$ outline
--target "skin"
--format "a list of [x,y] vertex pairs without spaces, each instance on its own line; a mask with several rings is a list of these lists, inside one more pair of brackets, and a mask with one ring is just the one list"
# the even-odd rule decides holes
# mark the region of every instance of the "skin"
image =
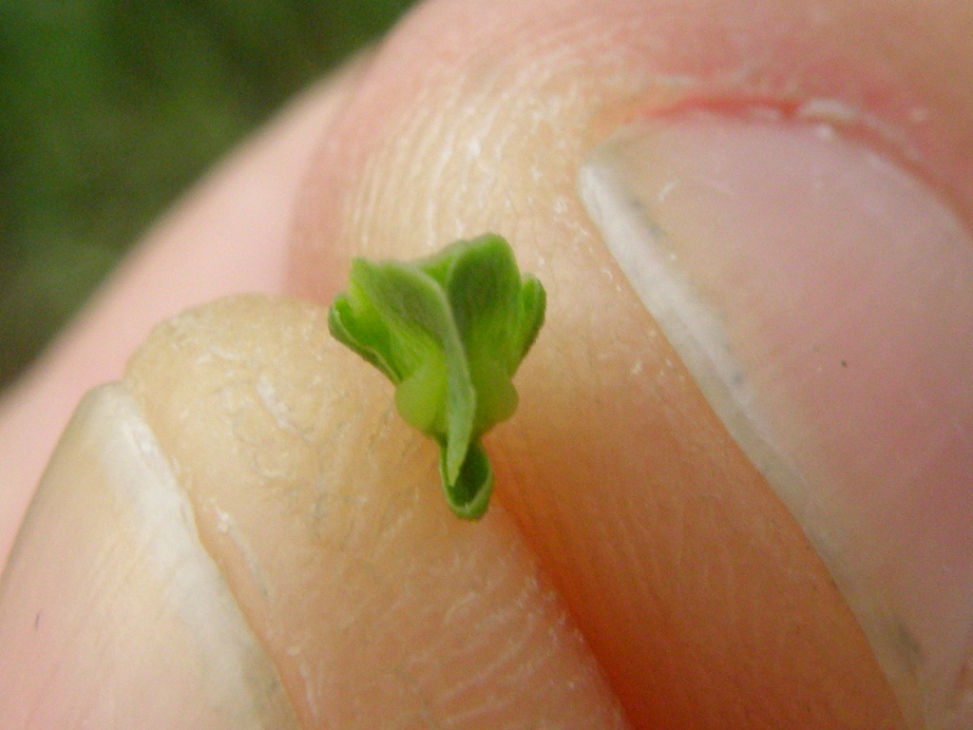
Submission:
[[[726,107],[765,95],[833,98],[860,106],[898,141],[876,140],[890,157],[900,158],[944,196],[969,227],[973,217],[973,12],[966,3],[822,2],[608,1],[473,4],[455,0],[425,4],[379,49],[300,101],[192,193],[155,230],[124,269],[18,387],[5,395],[0,415],[0,551],[8,552],[43,463],[80,394],[98,382],[120,378],[125,359],[152,324],[189,306],[237,291],[290,292],[323,304],[345,285],[348,256],[412,256],[429,244],[493,229],[518,242],[521,265],[548,283],[551,303],[546,331],[517,378],[524,401],[515,419],[488,441],[497,474],[498,525],[482,550],[503,552],[504,544],[528,546],[524,572],[539,564],[606,676],[633,727],[743,727],[750,717],[781,718],[802,727],[902,727],[902,716],[854,620],[796,523],[728,436],[634,293],[608,277],[622,278],[577,199],[574,176],[583,155],[625,121],[679,104],[666,79],[690,77],[705,94]],[[662,384],[626,378],[634,361],[664,376]],[[444,598],[429,590],[412,597],[415,611]],[[928,125],[907,123],[916,104],[930,111]],[[512,597],[501,593],[483,607],[501,614]],[[473,145],[490,156],[473,165],[467,155]],[[612,484],[609,498],[593,498],[599,484]],[[270,636],[274,623],[255,621],[258,633]],[[307,619],[299,630],[327,631]]]

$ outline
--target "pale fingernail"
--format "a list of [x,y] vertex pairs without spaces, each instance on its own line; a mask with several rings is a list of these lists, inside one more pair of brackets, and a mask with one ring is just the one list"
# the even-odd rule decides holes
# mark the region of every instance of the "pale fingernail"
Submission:
[[199,541],[190,504],[181,491],[149,428],[124,385],[110,385],[88,394],[64,434],[41,483],[0,584],[0,727],[297,728],[298,724],[274,668],[240,612],[220,572]]
[[927,185],[886,158],[826,125],[768,118],[731,118],[701,112],[644,122],[622,131],[593,153],[579,175],[580,190],[588,211],[630,282],[679,353],[717,414],[794,514],[822,556],[856,614],[913,726],[957,729],[973,725],[973,265],[973,240],[961,221]]

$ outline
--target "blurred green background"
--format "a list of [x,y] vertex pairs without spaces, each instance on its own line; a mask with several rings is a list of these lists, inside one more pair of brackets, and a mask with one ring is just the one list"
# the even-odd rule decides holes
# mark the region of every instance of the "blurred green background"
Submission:
[[80,305],[149,224],[219,156],[311,80],[385,31],[414,0],[40,0],[0,0],[0,388],[11,381]]

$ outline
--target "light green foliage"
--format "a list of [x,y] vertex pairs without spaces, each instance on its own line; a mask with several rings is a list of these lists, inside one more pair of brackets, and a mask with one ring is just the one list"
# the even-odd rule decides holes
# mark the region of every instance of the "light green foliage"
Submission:
[[497,235],[485,235],[473,240],[456,242],[430,258],[411,262],[354,260],[348,290],[337,297],[330,310],[329,325],[334,336],[384,373],[396,386],[395,403],[404,420],[436,440],[440,447],[440,470],[447,500],[456,515],[471,519],[480,518],[487,508],[493,481],[492,470],[479,439],[485,432],[514,413],[518,396],[511,379],[538,334],[545,312],[545,291],[536,277],[520,274],[509,243]]
[[353,52],[372,44],[414,0],[81,0],[0,0],[0,387],[10,382],[63,324],[125,252],[198,176],[284,103]]

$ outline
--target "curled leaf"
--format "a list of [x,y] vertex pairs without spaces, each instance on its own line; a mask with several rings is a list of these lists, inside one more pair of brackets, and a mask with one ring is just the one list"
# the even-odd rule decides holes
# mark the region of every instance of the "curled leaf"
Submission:
[[534,341],[543,322],[546,300],[544,288],[534,276],[520,274],[510,245],[500,236],[490,234],[468,241],[458,241],[431,257],[411,262],[354,260],[347,290],[337,296],[328,315],[331,334],[385,374],[396,387],[395,403],[404,420],[436,440],[440,448],[440,470],[449,507],[460,517],[477,519],[486,511],[493,482],[492,469],[479,440],[485,432],[514,413],[518,396],[511,379]]

